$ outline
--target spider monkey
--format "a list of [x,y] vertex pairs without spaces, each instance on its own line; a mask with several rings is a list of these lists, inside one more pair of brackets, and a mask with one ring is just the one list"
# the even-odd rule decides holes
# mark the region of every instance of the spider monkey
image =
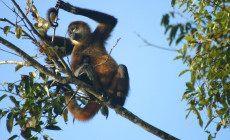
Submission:
[[[76,21],[69,24],[68,30],[69,38],[70,42],[74,45],[73,50],[70,45],[66,45],[66,50],[72,50],[71,70],[76,77],[87,77],[91,85],[96,89],[104,91],[110,95],[110,104],[115,108],[117,104],[123,106],[129,90],[129,77],[127,67],[124,65],[118,65],[114,59],[110,56],[108,54],[105,48],[105,43],[117,23],[117,19],[107,14],[100,12],[76,7],[62,1],[58,1],[59,8],[72,13],[79,15],[85,16],[89,18],[98,22],[98,25],[92,33],[88,24],[82,21]],[[75,118],[82,121],[86,121],[94,117],[97,112],[101,108],[102,104],[89,94],[83,90],[83,91],[90,99],[84,108],[80,108],[75,100],[71,100],[72,93],[65,93],[66,102],[69,102],[68,107],[69,110]],[[61,46],[64,38],[60,37],[61,38],[55,38],[56,42],[53,43],[56,45]],[[48,39],[48,36],[44,36]]]

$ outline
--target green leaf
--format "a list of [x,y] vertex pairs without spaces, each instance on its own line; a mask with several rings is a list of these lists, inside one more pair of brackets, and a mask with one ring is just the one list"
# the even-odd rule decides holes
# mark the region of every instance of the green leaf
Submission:
[[169,37],[171,38],[169,39],[174,39],[176,35],[178,29],[178,25],[176,25],[172,27]]
[[53,125],[49,125],[45,128],[47,129],[52,130],[62,130],[59,126]]
[[178,39],[177,37],[176,44],[176,45],[181,42],[182,38],[183,40],[185,36],[183,35],[181,35]]
[[183,57],[180,55],[178,56],[177,56],[172,60],[177,60]]
[[25,82],[25,89],[26,95],[30,95],[31,93],[31,89],[30,80],[28,78]]
[[212,119],[212,108],[210,104],[207,108],[207,114],[210,120]]
[[52,119],[47,122],[52,125],[54,124],[57,124],[58,123],[57,120],[53,119]]
[[217,125],[216,130],[217,131],[219,131],[220,130],[222,125],[220,121]]
[[201,23],[199,21],[198,25],[198,29],[201,29]]
[[212,135],[210,134],[209,133],[208,140],[212,140]]
[[175,5],[175,1],[177,0],[171,0],[171,6],[173,7]]
[[183,49],[183,56],[184,58],[187,53],[187,46],[188,48],[187,44],[184,44]]
[[39,77],[41,77],[45,82],[46,78],[46,75],[43,73],[39,71]]
[[200,127],[203,127],[203,122],[201,118],[199,116],[198,120],[199,118],[199,123]]
[[189,115],[192,110],[189,110],[189,111],[186,116],[185,118],[187,119]]
[[62,114],[63,117],[65,122],[68,122],[68,109],[65,109],[65,110]]
[[46,135],[43,135],[44,140],[53,140],[50,136]]
[[5,26],[3,30],[4,30],[4,34],[6,34],[7,35],[11,28],[10,26]]
[[16,108],[17,107],[19,106],[19,102],[16,100],[14,96],[9,96],[11,101],[15,104]]
[[9,83],[8,85],[8,89],[11,93],[14,88],[15,84],[13,83]]
[[185,73],[189,71],[189,69],[187,69],[183,71],[179,74],[179,77]]
[[13,127],[14,119],[14,111],[10,112],[7,116],[7,121],[6,119],[7,123],[7,129],[10,134],[11,132]]
[[17,136],[18,138],[18,135],[14,135],[12,136],[7,140],[12,140],[16,138]]
[[22,30],[23,32],[22,27],[18,26],[17,25],[15,32],[16,37],[19,39],[20,39],[22,35]]
[[213,118],[209,120],[204,129],[205,130],[213,120],[215,118]]
[[186,82],[186,86],[187,86],[189,90],[193,90],[194,92],[195,89],[193,84],[189,82]]
[[5,94],[0,97],[0,101],[4,99],[6,96],[7,98],[7,94]]
[[107,120],[109,113],[109,111],[107,106],[102,106],[101,110],[102,116],[103,114],[106,118]]
[[196,39],[188,35],[183,38],[186,40],[192,42],[196,41]]
[[45,108],[41,108],[43,109],[40,109],[38,114],[35,116],[37,121],[39,121],[42,115]]
[[62,112],[62,105],[61,107],[60,102],[55,102],[54,105],[54,113],[58,115],[60,115]]

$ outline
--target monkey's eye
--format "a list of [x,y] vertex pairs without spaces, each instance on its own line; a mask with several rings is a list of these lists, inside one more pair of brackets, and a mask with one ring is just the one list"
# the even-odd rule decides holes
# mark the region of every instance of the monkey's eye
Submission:
[[77,26],[73,27],[69,30],[72,32],[75,32],[80,28]]

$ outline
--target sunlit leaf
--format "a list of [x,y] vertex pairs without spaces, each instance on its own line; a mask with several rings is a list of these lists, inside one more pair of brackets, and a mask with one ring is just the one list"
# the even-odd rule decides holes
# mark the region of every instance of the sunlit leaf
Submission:
[[17,26],[15,32],[16,37],[19,39],[21,38],[23,29],[21,28],[23,27]]
[[34,115],[33,117],[29,118],[27,123],[26,126],[28,128],[35,128],[36,124],[36,120]]
[[207,108],[207,114],[210,120],[211,118],[212,120],[212,108],[213,107],[209,106]]
[[196,41],[196,39],[188,35],[184,37],[184,39],[191,42]]
[[177,60],[183,57],[180,55],[178,56],[177,56],[172,60]]
[[68,120],[68,109],[65,109],[65,110],[62,114],[63,117],[65,122],[69,121]]
[[189,71],[188,69],[183,71],[179,74],[179,77],[185,73]]
[[201,29],[201,23],[199,21],[198,25],[198,29]]
[[15,68],[15,72],[16,72],[23,67],[25,66],[18,64]]
[[39,17],[37,9],[33,4],[31,7],[32,15],[34,18],[38,18]]

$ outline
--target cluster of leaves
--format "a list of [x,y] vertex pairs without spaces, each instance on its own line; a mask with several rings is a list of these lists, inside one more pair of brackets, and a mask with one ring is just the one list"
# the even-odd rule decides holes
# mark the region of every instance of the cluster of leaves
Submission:
[[[55,92],[50,92],[46,85],[42,83],[47,83],[48,77],[41,73],[36,77],[35,71],[29,75],[23,75],[20,82],[12,83],[3,83],[8,87],[3,90],[8,94],[5,94],[0,97],[0,101],[3,102],[3,98],[4,99],[9,97],[12,103],[12,107],[4,109],[2,107],[0,110],[0,118],[7,116],[7,128],[8,132],[11,132],[14,126],[20,126],[21,130],[21,136],[27,139],[31,138],[35,132],[40,132],[45,126],[45,129],[58,130],[62,129],[56,125],[57,121],[55,119],[58,115],[62,115],[66,123],[68,121],[67,116],[68,111],[65,108],[65,99],[62,94],[58,94]],[[15,139],[19,135],[14,135],[9,139]],[[50,138],[48,135],[43,135],[44,139]],[[35,136],[31,139],[37,139],[37,136]],[[35,82],[37,81],[44,81],[41,83]]]
[[[12,107],[8,106],[5,108],[0,107],[0,119],[6,117],[7,119],[6,126],[9,133],[12,132],[14,126],[19,126],[21,129],[21,136],[27,139],[38,139],[37,134],[41,132],[43,129],[56,130],[61,130],[57,123],[56,118],[61,115],[66,123],[68,120],[68,111],[66,108],[65,98],[62,90],[57,86],[48,89],[48,84],[50,87],[50,80],[48,76],[40,72],[39,72],[37,77],[35,72],[33,72],[28,75],[22,75],[20,82],[10,83],[5,82],[3,90],[1,88],[0,90],[5,92],[7,94],[0,94],[0,102],[4,102],[5,99],[9,98],[12,103]],[[32,13],[32,17],[39,23],[34,23],[34,27],[41,35],[51,27],[48,21],[38,15],[38,12],[35,6],[31,4],[30,0],[27,0],[27,7],[26,14],[30,12]],[[14,34],[19,39],[23,39],[22,36],[26,36],[30,35],[24,29],[25,26],[20,26],[11,24],[2,28],[5,35],[9,33]],[[76,100],[83,105],[84,105],[88,102],[88,98],[83,95],[78,94]],[[109,113],[108,107],[104,105],[101,109],[101,113],[107,118]],[[20,64],[16,66],[15,71],[17,71],[24,66]],[[44,139],[53,139],[46,135],[42,135]],[[10,139],[14,139],[20,135],[14,135]],[[57,51],[51,48],[51,49],[47,51]],[[74,93],[71,88],[70,92]],[[15,31],[11,30],[15,27]],[[32,37],[29,37],[30,40]],[[14,26],[12,29],[12,25]],[[55,85],[59,83],[55,83]],[[34,56],[37,57],[37,55]]]
[[199,0],[195,1],[189,0],[172,0],[173,6],[178,5],[179,8],[184,8],[182,13],[187,13],[192,16],[189,22],[182,24],[184,23],[170,24],[170,17],[174,18],[175,11],[163,16],[161,24],[165,27],[165,34],[170,30],[169,36],[170,44],[175,40],[177,44],[181,42],[183,38],[186,42],[182,48],[178,50],[179,55],[174,59],[181,59],[189,68],[181,72],[179,76],[189,71],[191,74],[191,81],[186,83],[187,88],[181,100],[186,100],[189,106],[188,111],[187,118],[190,112],[196,113],[199,124],[203,128],[203,121],[200,114],[203,110],[207,110],[207,115],[209,119],[205,125],[205,129],[212,123],[216,124],[216,132],[213,136],[207,129],[206,132],[210,134],[208,139],[212,139],[221,128],[225,128],[230,125],[230,54],[230,1],[220,0]]

